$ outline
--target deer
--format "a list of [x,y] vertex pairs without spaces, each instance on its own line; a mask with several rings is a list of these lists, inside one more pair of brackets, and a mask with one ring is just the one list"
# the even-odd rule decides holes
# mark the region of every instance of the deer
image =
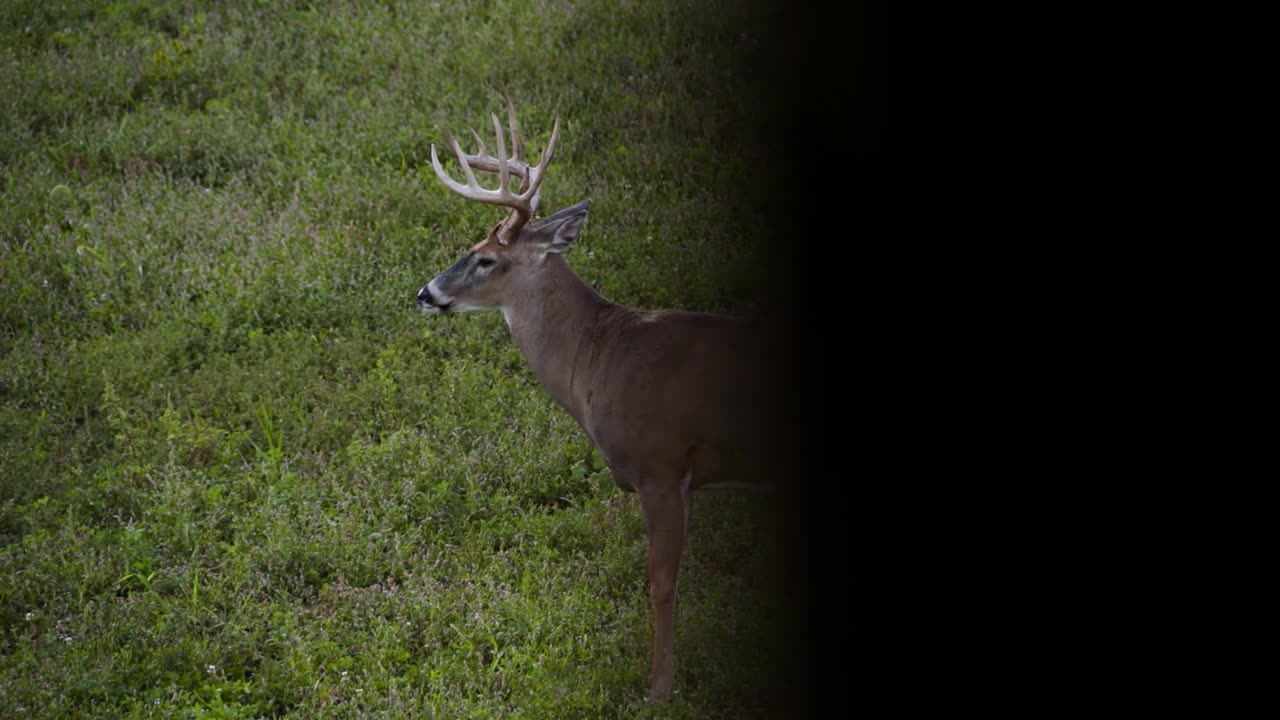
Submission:
[[[497,114],[490,112],[498,154],[491,156],[479,134],[472,130],[479,152],[465,154],[446,126],[443,137],[466,181],[458,183],[442,166],[433,143],[430,150],[433,172],[446,189],[464,199],[509,209],[483,239],[417,291],[418,308],[433,315],[500,309],[513,340],[544,391],[575,419],[604,460],[619,488],[637,495],[647,538],[647,566],[654,635],[648,694],[655,699],[670,699],[675,685],[674,619],[679,567],[688,529],[692,491],[769,485],[784,472],[778,440],[786,435],[778,407],[777,346],[762,321],[704,311],[632,308],[609,301],[573,271],[564,258],[583,229],[591,199],[537,219],[542,184],[559,139],[560,119],[556,113],[549,139],[536,164],[527,164],[513,103],[507,99],[510,156]],[[486,189],[477,183],[474,170],[498,174],[497,189]]]

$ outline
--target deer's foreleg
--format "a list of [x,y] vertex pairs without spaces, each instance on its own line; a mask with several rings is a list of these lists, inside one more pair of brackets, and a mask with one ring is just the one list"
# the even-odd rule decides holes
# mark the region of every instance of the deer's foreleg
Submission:
[[652,697],[664,699],[670,696],[674,686],[674,616],[680,558],[685,538],[691,492],[686,477],[679,483],[662,484],[658,487],[647,487],[638,492],[641,508],[644,515],[649,546],[648,567],[650,594],[654,615],[654,648],[651,672],[649,678],[649,690]]

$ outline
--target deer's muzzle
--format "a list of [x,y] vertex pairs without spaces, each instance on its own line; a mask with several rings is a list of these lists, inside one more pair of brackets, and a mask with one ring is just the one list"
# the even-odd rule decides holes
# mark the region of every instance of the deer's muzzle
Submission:
[[417,295],[418,304],[420,308],[427,311],[442,312],[447,312],[451,305],[451,303],[433,295],[429,284],[421,288]]

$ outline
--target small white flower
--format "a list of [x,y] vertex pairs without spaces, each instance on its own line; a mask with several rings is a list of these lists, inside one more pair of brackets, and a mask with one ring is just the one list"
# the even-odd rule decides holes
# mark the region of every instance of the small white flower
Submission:
[[348,676],[348,671],[343,671],[340,673],[342,678],[344,678]]
[[212,674],[216,672],[216,666],[212,664],[206,665],[206,669],[208,673]]
[[26,612],[25,617],[26,621],[31,621],[33,620],[35,616],[33,612]]

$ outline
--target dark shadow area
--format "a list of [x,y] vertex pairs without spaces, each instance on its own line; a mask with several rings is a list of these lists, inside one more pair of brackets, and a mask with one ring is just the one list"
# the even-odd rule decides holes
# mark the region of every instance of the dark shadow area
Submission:
[[841,717],[869,717],[872,705],[868,679],[873,650],[873,621],[866,608],[873,572],[865,544],[869,533],[872,439],[862,435],[870,396],[885,391],[863,371],[887,320],[876,300],[883,285],[876,261],[896,239],[890,231],[890,165],[893,143],[892,28],[888,10],[876,3],[856,3],[841,9],[757,0],[769,27],[765,47],[742,60],[753,80],[740,133],[759,140],[746,146],[769,148],[759,159],[750,182],[764,182],[765,191],[757,196],[762,224],[754,236],[762,244],[759,267],[753,269],[761,303],[782,326],[781,408],[790,431],[785,489],[773,506],[785,535],[775,588],[788,611],[790,647],[776,658],[776,670],[788,692],[780,717],[813,717],[835,707]]

